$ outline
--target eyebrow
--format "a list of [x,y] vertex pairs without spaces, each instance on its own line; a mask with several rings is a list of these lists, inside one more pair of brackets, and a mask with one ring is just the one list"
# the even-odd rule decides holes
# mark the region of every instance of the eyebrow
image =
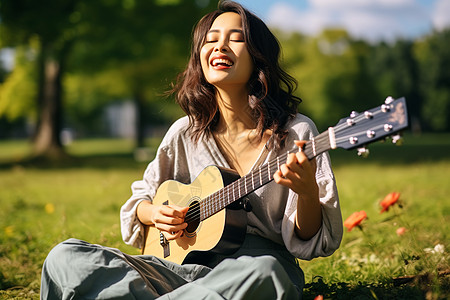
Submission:
[[[217,29],[212,29],[208,31],[207,34],[212,33],[218,33],[221,31]],[[243,34],[243,30],[239,29],[231,29],[230,32],[234,32],[241,33]]]

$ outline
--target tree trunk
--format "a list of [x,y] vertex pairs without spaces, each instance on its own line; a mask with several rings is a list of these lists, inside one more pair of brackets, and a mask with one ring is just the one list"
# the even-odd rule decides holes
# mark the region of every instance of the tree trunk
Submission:
[[[33,157],[41,157],[49,159],[60,159],[66,157],[66,154],[60,138],[60,133],[62,126],[62,83],[63,63],[62,63],[64,55],[58,56],[51,55],[47,46],[42,44],[42,57],[39,66],[39,73],[41,78],[39,81],[38,106],[38,121],[33,143]],[[53,57],[59,57],[59,60],[55,58]]]

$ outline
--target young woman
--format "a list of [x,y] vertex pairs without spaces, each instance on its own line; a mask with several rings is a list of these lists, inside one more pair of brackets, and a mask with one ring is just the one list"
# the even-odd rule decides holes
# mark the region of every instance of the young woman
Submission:
[[[218,9],[201,19],[194,30],[191,55],[187,68],[179,77],[174,93],[178,102],[187,115],[173,124],[162,141],[155,158],[149,165],[142,180],[132,183],[132,197],[121,208],[121,222],[123,239],[128,244],[138,247],[144,246],[144,225],[153,225],[169,241],[175,241],[182,236],[187,225],[185,218],[189,208],[175,205],[157,205],[152,202],[158,188],[164,181],[172,179],[185,183],[192,182],[206,166],[217,165],[233,169],[242,176],[292,149],[299,148],[318,133],[313,121],[296,112],[300,99],[292,95],[296,82],[279,67],[280,48],[276,39],[263,22],[240,5],[229,1],[222,1]],[[179,265],[153,256],[130,256],[117,250],[72,239],[62,243],[52,250],[43,267],[41,298],[97,298],[194,299],[301,299],[304,278],[296,258],[309,260],[315,257],[331,255],[338,247],[342,236],[342,223],[336,186],[328,155],[322,154],[310,161],[301,150],[289,155],[273,176],[274,180],[246,196],[253,209],[246,213],[248,221],[245,240],[240,248],[230,256],[212,254],[206,266],[194,264]]]

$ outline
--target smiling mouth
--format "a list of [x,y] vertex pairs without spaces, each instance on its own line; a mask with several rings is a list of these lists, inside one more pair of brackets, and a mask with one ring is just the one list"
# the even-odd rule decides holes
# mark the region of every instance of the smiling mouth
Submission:
[[214,67],[231,67],[233,64],[234,63],[230,60],[222,58],[216,58],[211,61],[211,65]]

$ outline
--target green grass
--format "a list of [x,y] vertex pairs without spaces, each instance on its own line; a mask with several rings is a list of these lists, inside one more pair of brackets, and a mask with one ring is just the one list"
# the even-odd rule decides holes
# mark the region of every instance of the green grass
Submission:
[[[421,136],[406,136],[404,147],[395,147],[386,143],[373,145],[371,156],[367,159],[358,158],[353,151],[335,150],[331,154],[339,191],[343,218],[347,218],[354,211],[366,210],[369,218],[363,222],[362,231],[357,228],[345,233],[340,249],[330,257],[301,262],[306,279],[305,299],[311,299],[320,294],[329,299],[448,299],[450,290],[449,277],[450,187],[448,179],[450,168],[450,135],[425,135]],[[121,240],[119,224],[119,208],[130,195],[130,184],[142,176],[147,163],[134,161],[131,141],[115,140],[82,140],[69,146],[68,151],[79,159],[52,167],[19,163],[29,152],[29,144],[22,141],[0,142],[0,299],[38,299],[42,263],[50,249],[70,236],[117,248],[131,254],[139,254],[138,250],[125,245]],[[386,213],[380,214],[379,201],[391,191],[401,192],[402,209],[397,205]],[[444,246],[444,253],[431,253],[425,248],[432,248],[439,244]],[[398,237],[395,230],[400,227],[406,227],[408,232]],[[156,140],[149,143],[153,146],[157,144]]]

